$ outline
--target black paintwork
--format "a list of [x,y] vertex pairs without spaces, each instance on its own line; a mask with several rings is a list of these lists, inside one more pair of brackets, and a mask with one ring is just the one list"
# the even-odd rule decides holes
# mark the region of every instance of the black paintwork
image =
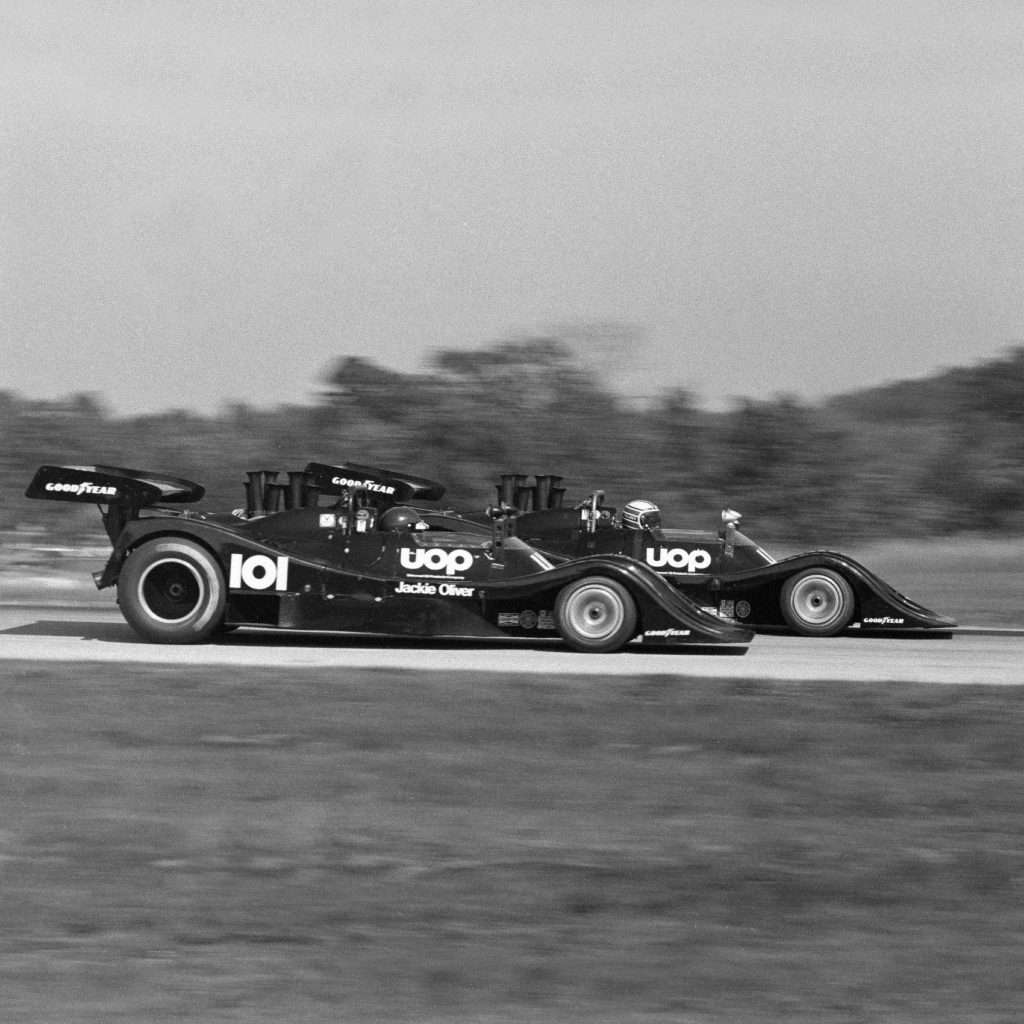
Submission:
[[[524,511],[514,518],[516,535],[545,552],[573,559],[596,554],[625,554],[654,569],[702,607],[759,631],[788,628],[781,611],[781,590],[787,579],[807,569],[827,569],[842,575],[854,590],[856,609],[851,628],[864,631],[879,630],[948,629],[957,626],[956,620],[929,610],[905,596],[851,557],[833,551],[813,551],[777,561],[730,523],[720,532],[663,529],[635,531],[617,525],[614,515],[601,516],[592,530],[590,510],[585,501],[581,507]],[[443,528],[448,515],[426,516],[434,528]]]
[[[276,484],[276,474],[260,471],[251,474],[246,493],[259,510],[232,514],[174,510],[152,506],[199,491],[196,484],[109,467],[103,468],[105,493],[90,499],[101,506],[114,549],[96,584],[102,588],[116,585],[127,555],[154,539],[173,536],[189,538],[213,553],[227,583],[226,624],[403,636],[496,637],[558,637],[553,611],[558,594],[567,584],[597,575],[620,583],[631,593],[639,612],[638,631],[647,643],[748,643],[753,633],[704,610],[650,567],[620,551],[596,551],[572,558],[543,551],[513,533],[514,518],[501,514],[469,520],[448,513],[439,529],[386,533],[377,525],[384,510],[398,502],[440,499],[444,487],[426,479],[351,463],[336,467],[312,462],[302,474],[290,474],[289,485]],[[29,486],[28,497],[74,501],[101,477],[100,467],[44,467]],[[262,513],[279,498],[293,507]],[[157,495],[136,485],[143,482],[156,488]],[[45,489],[56,481],[61,489]]]
[[[173,533],[191,537],[214,552],[230,582],[227,623],[422,636],[556,636],[552,613],[560,589],[589,574],[618,580],[635,596],[646,640],[670,642],[746,642],[751,631],[787,628],[780,599],[787,580],[806,570],[828,570],[842,576],[853,590],[855,607],[850,629],[881,631],[954,628],[956,622],[919,605],[848,556],[832,551],[813,551],[777,561],[729,521],[720,532],[663,529],[625,530],[599,490],[574,507],[563,507],[560,477],[539,477],[532,488],[524,475],[506,474],[497,488],[498,506],[464,514],[420,507],[419,502],[440,500],[445,488],[433,480],[355,463],[336,466],[312,462],[281,485],[273,472],[251,472],[244,516],[170,511],[153,505],[197,500],[203,488],[178,478],[113,467],[42,467],[27,492],[30,497],[106,503],[103,517],[115,549],[97,584],[112,587],[129,552],[150,538]],[[238,573],[251,558],[288,559],[287,585],[247,586]],[[379,530],[378,519],[392,504],[415,504],[427,531],[392,535]],[[112,495],[95,497],[95,487],[107,488]]]

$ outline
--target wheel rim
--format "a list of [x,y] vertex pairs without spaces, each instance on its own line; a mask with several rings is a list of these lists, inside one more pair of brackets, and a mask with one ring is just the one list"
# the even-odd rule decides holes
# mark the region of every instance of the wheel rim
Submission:
[[794,613],[805,623],[816,626],[826,626],[840,617],[844,610],[845,602],[843,592],[833,580],[822,576],[810,576],[796,583],[791,596],[791,602]]
[[625,620],[625,611],[620,600],[613,592],[596,587],[592,587],[572,596],[567,603],[565,611],[567,620],[575,632],[582,637],[594,641],[601,640],[615,633],[622,625]]
[[203,603],[206,593],[206,586],[201,576],[193,566],[184,560],[168,558],[157,562],[147,568],[139,581],[138,590],[140,601],[149,615],[162,622],[180,622],[190,617]]

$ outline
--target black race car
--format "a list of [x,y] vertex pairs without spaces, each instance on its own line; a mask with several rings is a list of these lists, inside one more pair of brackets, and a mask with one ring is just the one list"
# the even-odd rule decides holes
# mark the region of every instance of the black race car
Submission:
[[[565,506],[560,477],[536,476],[532,485],[526,475],[505,474],[497,486],[497,506],[513,519],[515,536],[546,556],[577,560],[608,555],[626,556],[654,570],[707,612],[758,631],[789,630],[807,636],[830,637],[846,631],[896,631],[954,628],[957,623],[910,600],[852,558],[832,551],[813,551],[777,561],[738,529],[739,514],[728,509],[722,513],[723,527],[718,533],[662,528],[660,512],[651,502],[637,501],[626,504],[621,513],[605,504],[604,491],[596,491],[576,504]],[[480,524],[478,515],[424,514],[431,527],[467,529],[466,522]]]
[[99,588],[115,586],[123,617],[145,639],[161,643],[201,643],[237,626],[415,637],[560,637],[569,647],[582,652],[614,652],[638,637],[648,644],[748,644],[753,631],[704,608],[635,552],[615,549],[570,551],[580,526],[590,539],[603,536],[605,511],[595,501],[586,519],[569,509],[560,529],[546,530],[543,550],[517,528],[543,521],[501,501],[484,513],[466,516],[423,509],[420,503],[440,501],[445,488],[432,480],[362,465],[311,463],[296,473],[249,472],[245,508],[223,513],[167,507],[200,502],[205,489],[190,481],[157,473],[106,466],[42,466],[25,492],[29,498],[98,504],[113,550],[106,567],[94,577]]

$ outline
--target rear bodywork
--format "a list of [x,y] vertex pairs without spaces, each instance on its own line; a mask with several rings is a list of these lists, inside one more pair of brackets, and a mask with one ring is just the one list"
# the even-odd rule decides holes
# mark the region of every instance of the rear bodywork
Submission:
[[621,550],[594,550],[575,556],[541,549],[517,533],[517,516],[499,510],[473,519],[446,512],[423,513],[443,520],[430,529],[392,533],[381,528],[382,513],[392,506],[440,501],[444,486],[424,478],[363,465],[309,463],[301,472],[255,471],[248,474],[245,508],[226,513],[169,507],[199,501],[204,488],[189,481],[160,474],[107,466],[43,466],[25,493],[33,498],[98,504],[114,549],[104,569],[94,575],[100,589],[119,585],[128,559],[154,542],[176,538],[206,551],[218,568],[224,585],[223,627],[248,626],[408,637],[555,638],[561,634],[555,611],[559,596],[571,584],[590,578],[610,581],[627,592],[636,607],[636,636],[652,644],[747,644],[752,631],[709,611],[640,558]]

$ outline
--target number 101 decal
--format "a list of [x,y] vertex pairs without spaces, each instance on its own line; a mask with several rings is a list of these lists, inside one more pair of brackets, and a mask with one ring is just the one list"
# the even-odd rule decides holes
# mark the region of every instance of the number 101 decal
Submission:
[[229,589],[239,589],[243,587],[256,590],[266,590],[272,587],[279,591],[287,590],[289,558],[281,555],[275,559],[264,555],[255,555],[247,557],[235,552],[230,558]]

